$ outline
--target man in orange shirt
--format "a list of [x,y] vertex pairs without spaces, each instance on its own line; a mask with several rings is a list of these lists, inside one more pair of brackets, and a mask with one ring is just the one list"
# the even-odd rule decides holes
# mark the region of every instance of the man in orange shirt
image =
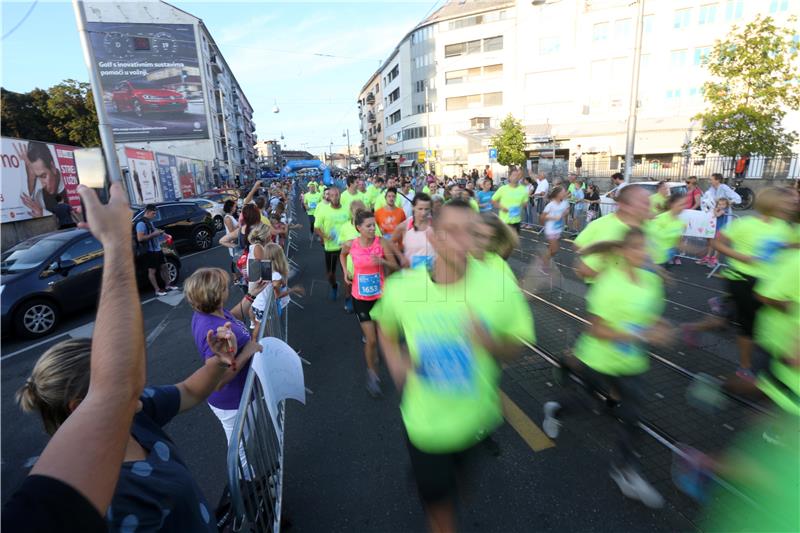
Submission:
[[387,191],[385,197],[386,201],[386,205],[377,210],[375,214],[376,221],[383,235],[387,238],[391,238],[396,226],[406,219],[405,211],[401,207],[397,207],[395,204],[397,193],[397,189],[391,186]]

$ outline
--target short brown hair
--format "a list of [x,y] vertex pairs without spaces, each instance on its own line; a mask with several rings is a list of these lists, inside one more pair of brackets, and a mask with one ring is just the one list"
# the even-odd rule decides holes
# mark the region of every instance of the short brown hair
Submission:
[[228,287],[230,280],[228,273],[224,270],[220,268],[210,267],[205,267],[197,270],[184,282],[184,294],[187,300],[193,309],[200,312],[209,314],[221,309],[224,303],[223,299]]

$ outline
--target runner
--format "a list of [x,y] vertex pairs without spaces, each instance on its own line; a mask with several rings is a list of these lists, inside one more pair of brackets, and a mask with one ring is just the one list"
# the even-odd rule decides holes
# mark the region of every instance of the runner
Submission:
[[341,195],[340,203],[345,210],[349,212],[350,203],[355,200],[360,200],[364,201],[366,200],[358,189],[358,177],[351,175],[347,177],[347,188]]
[[541,220],[543,222],[544,232],[548,242],[548,247],[547,252],[542,262],[542,272],[546,274],[550,272],[552,261],[559,249],[561,235],[565,225],[565,221],[571,204],[566,200],[567,192],[562,186],[556,186],[550,192],[548,196],[549,202],[542,211]]
[[376,235],[375,217],[371,211],[359,210],[356,214],[354,222],[359,233],[358,237],[342,246],[341,256],[343,264],[346,260],[352,260],[354,273],[345,275],[352,287],[352,296],[353,308],[358,318],[365,341],[364,352],[367,367],[366,388],[371,396],[376,397],[381,394],[380,379],[378,375],[377,335],[375,325],[370,315],[371,310],[381,296],[384,283],[384,267],[394,270],[398,267],[389,243]]
[[[402,394],[401,409],[412,467],[431,531],[455,531],[456,519],[454,506],[457,476],[475,456],[475,447],[503,421],[498,384],[501,369],[492,357],[506,359],[516,355],[522,341],[535,342],[530,309],[516,284],[505,284],[501,303],[484,280],[491,274],[480,262],[469,260],[478,218],[466,202],[455,200],[443,206],[433,221],[432,247],[435,253],[433,272],[420,268],[401,271],[386,280],[383,295],[370,314],[378,324],[378,337],[390,374]],[[409,351],[399,344],[402,337]]]
[[493,206],[499,210],[499,216],[502,221],[513,227],[518,234],[520,233],[521,213],[528,201],[528,190],[520,184],[521,171],[517,169],[513,169],[509,176],[509,183],[500,187],[492,197]]
[[778,252],[794,243],[795,233],[787,221],[794,219],[797,207],[796,197],[789,190],[775,187],[771,187],[760,191],[756,197],[755,208],[759,215],[744,217],[733,221],[724,229],[714,241],[714,248],[728,258],[729,267],[722,273],[727,279],[728,289],[734,302],[738,327],[737,344],[739,349],[740,365],[736,375],[740,378],[751,381],[755,378],[752,367],[753,331],[755,315],[761,304],[755,297],[753,290],[757,280],[767,278],[769,265],[773,263]]
[[650,207],[653,217],[660,214],[667,210],[667,205],[670,199],[669,190],[665,181],[660,181],[657,185],[656,192],[650,196]]
[[[630,185],[620,190],[616,197],[618,208],[616,212],[599,218],[588,225],[576,238],[574,242],[578,252],[596,242],[612,240],[621,240],[631,228],[639,228],[650,216],[648,192],[640,186]],[[576,268],[576,274],[588,282],[604,269],[609,261],[613,265],[618,261],[612,256],[602,255],[580,254]]]
[[397,226],[392,237],[392,241],[398,249],[402,251],[401,264],[404,268],[415,268],[424,263],[430,271],[432,267],[433,259],[433,251],[430,244],[432,230],[430,220],[432,204],[429,196],[424,193],[418,193],[412,202],[413,206],[412,217],[403,224]]
[[395,205],[397,194],[397,190],[392,187],[387,190],[385,195],[386,205],[376,210],[375,217],[379,227],[385,238],[391,238],[392,234],[397,226],[406,219],[406,215],[403,209]]
[[[619,422],[619,439],[616,458],[612,463],[610,474],[625,496],[640,500],[649,507],[656,508],[663,506],[663,497],[642,477],[638,467],[633,443],[638,424],[642,392],[641,376],[647,371],[650,364],[644,344],[665,344],[672,335],[671,326],[661,319],[665,296],[661,277],[647,268],[648,258],[645,235],[641,229],[633,228],[619,241],[599,242],[582,250],[585,255],[613,254],[617,261],[601,273],[589,289],[586,299],[591,325],[578,339],[574,348],[574,357],[568,357],[562,362],[563,384],[568,384],[567,374],[572,373],[580,377],[590,391],[598,391],[611,398],[615,405],[614,416]],[[565,413],[559,402],[550,401],[545,404],[543,429],[550,438],[557,438],[561,424],[559,417]]]
[[339,243],[341,228],[349,219],[349,212],[340,205],[340,190],[334,186],[328,189],[329,205],[318,206],[315,216],[315,230],[322,240],[325,257],[326,274],[330,285],[329,299],[335,301],[338,297],[338,285],[336,277],[336,267],[341,247]]
[[[342,249],[353,240],[360,236],[355,224],[356,215],[359,211],[367,209],[363,201],[359,200],[354,200],[350,206],[350,218],[348,223],[342,225],[339,237],[339,244]],[[342,257],[340,254],[340,264],[344,272],[345,294],[347,295],[345,299],[344,310],[348,313],[354,312],[351,294],[351,287],[347,277],[353,278],[353,264],[352,259],[348,254],[344,254],[347,261],[341,262]],[[382,236],[380,229],[376,227],[376,235]]]
[[648,239],[651,256],[653,263],[666,269],[670,269],[677,252],[684,230],[688,224],[678,217],[684,209],[686,200],[684,195],[679,193],[671,196],[665,206],[667,210],[646,222],[644,226]]
[[492,208],[492,201],[493,191],[491,190],[492,186],[492,182],[484,178],[481,183],[481,190],[476,192],[476,196],[479,206],[480,212],[491,212]]
[[308,216],[310,232],[312,237],[314,236],[314,226],[315,220],[314,215],[318,205],[322,201],[323,193],[318,192],[316,182],[310,182],[308,186],[308,191],[301,196],[302,204]]

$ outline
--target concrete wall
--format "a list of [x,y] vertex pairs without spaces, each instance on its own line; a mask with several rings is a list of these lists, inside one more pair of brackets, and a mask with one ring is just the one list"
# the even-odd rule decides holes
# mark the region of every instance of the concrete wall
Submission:
[[0,229],[1,245],[3,251],[28,238],[44,233],[56,230],[57,226],[55,215],[41,218],[32,219],[21,221],[4,223]]

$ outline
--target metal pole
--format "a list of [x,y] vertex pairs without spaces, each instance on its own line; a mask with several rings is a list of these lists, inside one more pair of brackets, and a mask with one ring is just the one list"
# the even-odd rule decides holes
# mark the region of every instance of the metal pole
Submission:
[[424,84],[425,90],[425,107],[427,123],[426,128],[426,171],[430,172],[431,168],[431,164],[429,159],[432,157],[432,153],[430,149],[430,113],[431,111],[429,101],[429,80],[425,80]]
[[645,0],[638,0],[638,13],[636,25],[635,44],[633,59],[633,67],[629,106],[629,114],[627,124],[626,149],[624,175],[624,182],[629,183],[631,178],[634,156],[634,149],[636,129],[640,67],[641,59],[641,51],[643,28],[644,6]]
[[346,129],[347,139],[347,154],[348,152],[347,170],[350,171],[351,169],[351,156],[350,145],[349,128]]
[[99,133],[104,154],[109,178],[113,182],[123,182],[122,173],[115,146],[112,129],[106,112],[102,88],[96,67],[96,63],[86,24],[85,8],[82,0],[72,0],[79,36],[84,55],[84,60],[88,69],[91,87],[98,120]]
[[233,165],[233,161],[231,155],[230,139],[228,134],[227,121],[228,116],[225,113],[225,104],[224,100],[221,95],[220,102],[223,119],[223,131],[225,138],[226,154],[228,161],[228,167],[230,175],[228,180],[235,181],[235,169]]

